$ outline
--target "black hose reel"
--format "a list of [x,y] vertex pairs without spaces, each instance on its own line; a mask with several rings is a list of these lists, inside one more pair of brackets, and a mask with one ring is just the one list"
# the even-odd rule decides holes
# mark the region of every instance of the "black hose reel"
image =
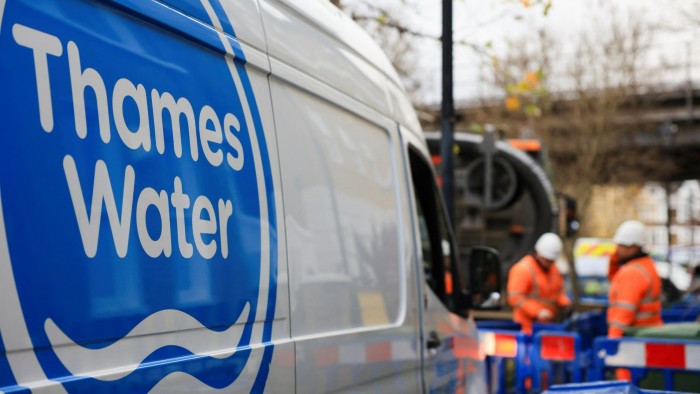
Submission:
[[[517,175],[513,167],[507,160],[500,156],[490,157],[481,156],[470,163],[466,169],[466,188],[465,193],[470,202],[483,209],[492,210],[499,210],[505,208],[513,201],[518,189],[518,182]],[[487,175],[487,168],[489,164],[486,160],[491,160],[491,176]]]
[[518,189],[518,176],[512,164],[497,152],[494,139],[492,133],[485,133],[480,149],[483,154],[470,162],[466,168],[466,185],[465,194],[470,202],[482,209],[489,210],[499,210],[505,208],[515,199]]

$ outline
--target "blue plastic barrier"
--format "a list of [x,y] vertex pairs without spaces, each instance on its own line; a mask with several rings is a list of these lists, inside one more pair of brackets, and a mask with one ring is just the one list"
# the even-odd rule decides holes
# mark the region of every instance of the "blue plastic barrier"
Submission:
[[579,334],[581,342],[580,343],[581,348],[580,352],[581,364],[586,366],[586,380],[591,381],[591,373],[593,361],[593,340],[597,337],[606,336],[608,330],[605,310],[591,311],[576,314],[569,320],[570,325],[569,329]]
[[675,303],[672,307],[677,308],[700,307],[700,294],[695,293],[693,294],[688,294],[684,296],[681,300]]
[[568,383],[582,381],[583,371],[586,367],[581,349],[581,340],[579,334],[573,332],[555,331],[540,331],[533,336],[531,357],[533,362],[533,389],[537,392],[547,388],[551,382]]
[[666,323],[691,322],[696,321],[700,312],[700,308],[696,308],[680,309],[673,308],[671,309],[666,309],[662,310],[661,315],[663,322]]
[[611,381],[607,382],[599,382],[556,385],[555,385],[543,393],[545,394],[578,394],[582,393],[601,394],[644,394],[675,393],[678,392],[646,390],[643,390],[628,382],[620,381]]
[[[531,363],[528,357],[528,337],[520,331],[479,329],[480,341],[484,350],[489,392],[499,394],[514,393],[519,394],[528,392],[528,383],[531,379]],[[506,360],[512,360],[512,373],[508,373]]]
[[605,370],[613,368],[625,368],[630,370],[632,375],[632,382],[636,384],[651,370],[662,371],[664,376],[664,390],[674,390],[674,374],[678,372],[700,371],[700,341],[675,339],[637,338],[621,338],[613,339],[601,337],[594,340],[594,365],[590,380],[603,380],[605,376]]
[[479,330],[484,329],[491,330],[495,329],[521,331],[521,325],[511,320],[476,320],[476,325]]
[[684,322],[688,322],[695,321],[700,314],[700,300],[694,295],[686,296],[686,300],[675,303],[669,308],[662,310],[662,318],[665,323]]
[[559,323],[543,323],[533,322],[533,335],[534,335],[541,331],[557,331],[564,332],[569,329],[569,322]]
[[600,311],[590,311],[581,313],[574,316],[570,321],[570,330],[578,332],[581,337],[581,345],[584,350],[592,349],[593,343],[593,339],[599,336],[607,336],[607,330],[606,313],[605,309]]

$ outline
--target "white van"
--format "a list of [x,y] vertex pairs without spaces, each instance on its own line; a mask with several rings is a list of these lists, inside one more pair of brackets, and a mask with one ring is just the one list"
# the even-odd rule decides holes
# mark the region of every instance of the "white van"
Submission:
[[[474,323],[468,312],[475,300],[501,290],[498,258],[490,250],[476,248],[470,265],[458,265],[426,145],[413,110],[390,63],[367,35],[326,0],[0,0],[0,349],[0,392],[198,392],[202,391],[298,393],[339,392],[485,392],[483,365]],[[496,274],[498,283],[482,279]]]

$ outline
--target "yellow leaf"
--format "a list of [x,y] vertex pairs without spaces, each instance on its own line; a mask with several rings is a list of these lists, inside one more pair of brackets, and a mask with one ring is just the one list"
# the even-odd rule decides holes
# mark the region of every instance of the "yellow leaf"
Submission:
[[507,110],[510,111],[518,111],[521,107],[521,102],[519,98],[515,96],[510,96],[505,99],[505,105]]
[[528,91],[532,88],[530,84],[527,80],[522,80],[524,81],[520,81],[517,86],[518,91],[522,92],[526,92]]
[[518,86],[517,86],[513,84],[507,84],[506,86],[506,90],[508,94],[513,95],[520,93]]
[[525,113],[528,115],[532,117],[539,117],[543,114],[541,110],[537,105],[533,104],[528,104],[525,108]]
[[520,2],[525,8],[529,8],[532,5],[531,0],[520,0]]

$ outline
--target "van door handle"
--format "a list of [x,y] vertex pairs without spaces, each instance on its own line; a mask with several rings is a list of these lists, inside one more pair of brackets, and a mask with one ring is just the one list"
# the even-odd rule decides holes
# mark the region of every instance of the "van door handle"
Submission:
[[426,342],[426,345],[428,349],[435,349],[439,348],[441,344],[441,340],[438,335],[435,331],[430,331],[428,338]]

